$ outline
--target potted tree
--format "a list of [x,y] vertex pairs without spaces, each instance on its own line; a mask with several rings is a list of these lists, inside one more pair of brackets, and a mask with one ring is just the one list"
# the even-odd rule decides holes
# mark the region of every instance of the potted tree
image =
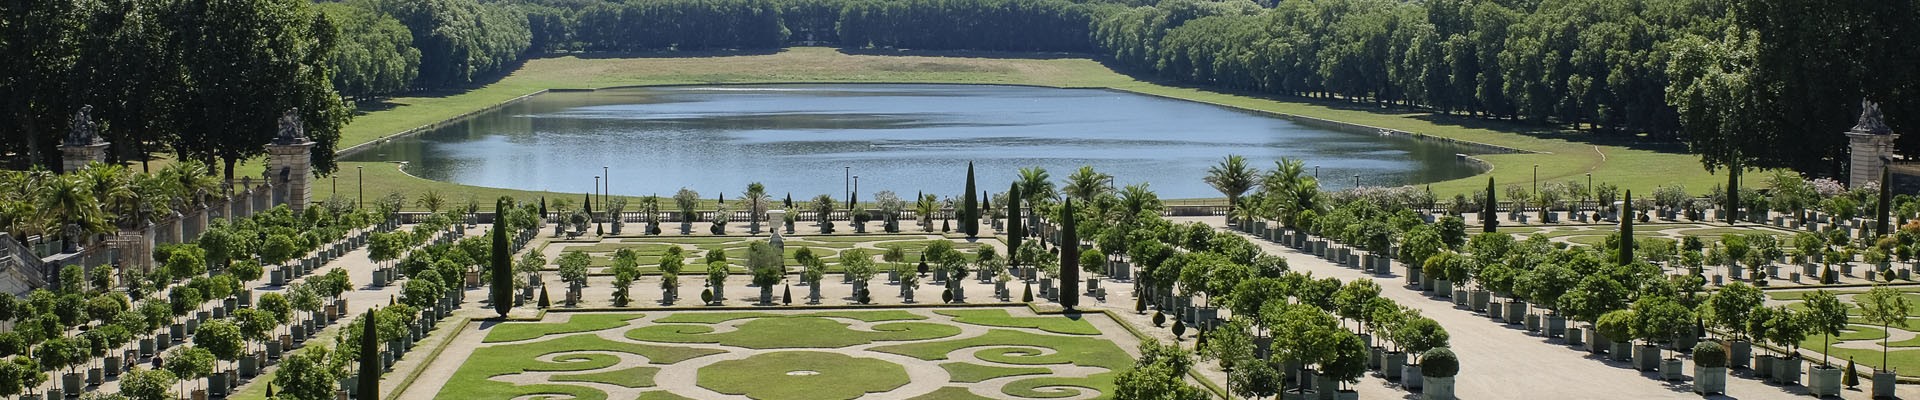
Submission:
[[1427,400],[1450,400],[1454,398],[1454,378],[1459,370],[1459,361],[1457,357],[1449,348],[1439,347],[1426,351],[1421,358],[1421,372],[1423,376],[1423,398]]
[[1632,329],[1636,316],[1633,310],[1616,310],[1603,315],[1595,322],[1595,329],[1612,344],[1610,358],[1614,361],[1628,361],[1631,357],[1632,346],[1630,342],[1633,338]]
[[1716,341],[1707,341],[1698,344],[1693,348],[1694,372],[1694,392],[1701,394],[1724,394],[1726,386],[1728,354],[1725,347]]
[[[1881,324],[1884,331],[1893,326],[1907,328],[1910,304],[1900,291],[1886,286],[1877,286],[1863,294],[1853,296],[1856,306],[1861,310],[1862,318],[1868,322]],[[1883,336],[1882,345],[1883,361],[1874,371],[1871,379],[1872,385],[1871,393],[1874,398],[1891,398],[1895,396],[1896,374],[1888,364],[1887,349],[1889,337]]]
[[1632,308],[1636,321],[1632,326],[1633,335],[1643,341],[1643,345],[1637,348],[1636,361],[1641,370],[1652,370],[1657,369],[1664,380],[1678,380],[1682,378],[1683,362],[1676,357],[1660,357],[1661,349],[1654,343],[1670,341],[1684,332],[1692,329],[1693,316],[1689,310],[1670,297],[1655,295],[1648,295],[1635,302]]
[[726,261],[710,261],[707,265],[707,284],[712,293],[710,299],[702,299],[708,302],[708,305],[720,305],[724,303],[725,297],[724,290],[726,278],[730,275],[729,267]]
[[[1317,362],[1320,375],[1325,379],[1336,384],[1337,388],[1320,388],[1321,391],[1333,391],[1332,399],[1341,400],[1358,400],[1359,394],[1349,386],[1361,379],[1367,371],[1368,346],[1366,340],[1343,329],[1335,329],[1331,338],[1330,346],[1323,359]],[[1251,360],[1243,364],[1259,364],[1258,360]],[[1323,399],[1328,397],[1322,394]]]
[[573,250],[565,253],[557,260],[559,277],[568,285],[568,291],[565,300],[565,305],[570,308],[577,307],[582,289],[586,287],[589,273],[588,269],[591,259],[584,251]]
[[613,306],[618,307],[626,307],[631,301],[630,289],[634,281],[639,277],[638,260],[638,252],[630,248],[623,248],[616,251],[613,258],[613,263],[609,270],[613,275],[613,286],[615,290],[613,294]]
[[895,272],[899,277],[898,283],[900,290],[900,295],[904,303],[914,303],[914,291],[919,287],[919,275],[917,274],[904,264],[900,264],[895,266]]
[[[230,322],[223,320],[216,320],[202,325],[198,332],[194,336],[194,347],[204,349],[217,360],[227,362],[233,362],[238,360],[243,350],[243,339],[239,327]],[[216,370],[207,378],[212,397],[224,397],[233,383],[232,376]]]
[[1727,343],[1728,357],[1728,365],[1733,368],[1747,368],[1751,357],[1750,324],[1753,312],[1763,304],[1765,295],[1758,289],[1743,282],[1736,281],[1711,294],[1702,308],[1704,320],[1710,325],[1733,335],[1732,339]]
[[1799,385],[1801,377],[1801,359],[1798,355],[1798,345],[1808,336],[1806,320],[1802,312],[1780,306],[1775,308],[1765,323],[1766,340],[1779,348],[1788,349],[1787,353],[1776,358],[1773,363],[1770,375],[1774,382],[1787,385]]
[[699,193],[688,188],[682,187],[673,197],[679,212],[679,217],[681,224],[681,235],[690,235],[692,231],[692,223],[698,216],[696,209],[699,203]]
[[772,286],[780,283],[785,277],[784,257],[781,251],[765,241],[753,241],[748,248],[748,266],[752,274],[752,283],[759,288],[760,294],[759,305],[765,306],[772,305]]
[[1824,290],[1816,290],[1804,298],[1806,309],[1802,314],[1806,330],[1823,336],[1822,362],[1811,369],[1809,376],[1808,391],[1815,396],[1840,395],[1842,370],[1832,366],[1829,352],[1832,338],[1840,334],[1848,326],[1848,313],[1846,305],[1833,294]]
[[[1395,339],[1402,345],[1402,349],[1411,354],[1419,354],[1423,355],[1429,350],[1440,347],[1447,347],[1450,337],[1445,329],[1436,322],[1428,318],[1423,317],[1412,318],[1394,334]],[[1401,374],[1401,384],[1410,389],[1423,387],[1423,383],[1420,378],[1424,376],[1419,360],[1406,364]]]
[[[215,359],[214,355],[204,348],[196,347],[180,347],[168,352],[162,367],[181,380],[199,382],[200,379],[209,377],[213,374]],[[204,400],[208,398],[206,390],[196,383],[189,398],[193,400]]]
[[679,246],[672,246],[667,248],[665,252],[660,258],[658,267],[662,274],[661,288],[663,292],[662,305],[672,305],[678,297],[678,277],[683,271],[685,260],[682,250]]

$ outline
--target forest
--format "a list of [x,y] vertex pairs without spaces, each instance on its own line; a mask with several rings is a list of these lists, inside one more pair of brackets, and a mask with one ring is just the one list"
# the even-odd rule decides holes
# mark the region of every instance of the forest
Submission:
[[[104,137],[119,144],[114,160],[136,161],[162,151],[229,165],[261,152],[272,118],[293,105],[302,109],[322,173],[331,171],[332,142],[354,106],[387,97],[455,90],[496,79],[528,58],[587,53],[758,51],[798,45],[831,46],[865,51],[958,50],[1083,54],[1106,60],[1137,77],[1230,92],[1347,102],[1356,107],[1427,112],[1462,125],[1494,120],[1537,132],[1605,143],[1684,144],[1709,167],[1791,168],[1822,177],[1842,174],[1846,153],[1844,132],[1855,124],[1864,99],[1880,103],[1896,133],[1905,131],[1920,114],[1920,11],[1911,0],[1830,3],[1810,0],[897,0],[346,0],[61,0],[0,9],[0,53],[32,55],[0,61],[0,93],[9,93],[0,129],[0,153],[10,165],[47,165],[79,104],[93,104]],[[1900,140],[1903,150],[1920,150],[1920,136]],[[263,92],[275,101],[249,101]]]

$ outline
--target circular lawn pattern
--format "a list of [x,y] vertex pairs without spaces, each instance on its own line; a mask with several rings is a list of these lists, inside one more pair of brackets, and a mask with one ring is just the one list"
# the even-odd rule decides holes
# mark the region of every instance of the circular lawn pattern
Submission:
[[836,353],[811,351],[785,351],[760,354],[737,360],[721,361],[700,369],[698,381],[699,386],[722,393],[747,396],[756,399],[770,400],[787,399],[852,399],[871,393],[887,392],[908,384],[910,379],[904,367],[891,362],[870,358],[858,358]]

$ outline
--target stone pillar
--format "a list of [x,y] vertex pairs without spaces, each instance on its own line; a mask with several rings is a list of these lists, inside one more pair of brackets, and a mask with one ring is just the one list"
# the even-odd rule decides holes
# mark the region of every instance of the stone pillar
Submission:
[[310,203],[311,197],[310,183],[313,177],[310,152],[315,143],[304,136],[304,128],[295,109],[287,112],[280,121],[278,134],[272,143],[266,146],[269,157],[269,164],[265,177],[273,189],[275,203],[286,204],[296,213],[301,212]]
[[1878,104],[1863,100],[1862,113],[1856,126],[1846,133],[1850,143],[1849,188],[1862,188],[1866,185],[1879,183],[1882,168],[1890,158],[1895,155],[1893,145],[1898,136],[1884,122],[1884,118]]

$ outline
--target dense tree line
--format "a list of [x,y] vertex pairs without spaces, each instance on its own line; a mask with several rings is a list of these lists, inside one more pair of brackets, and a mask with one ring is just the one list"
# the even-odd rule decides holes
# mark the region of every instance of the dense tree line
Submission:
[[[1567,126],[1596,135],[1647,135],[1644,140],[1685,141],[1710,166],[1790,167],[1819,175],[1837,175],[1845,163],[1845,131],[1856,121],[1863,97],[1884,103],[1889,124],[1900,133],[1920,110],[1920,69],[1910,66],[1920,55],[1920,11],[1911,0],[1837,4],[1807,0],[1279,0],[1060,1],[1056,0],[350,0],[310,5],[297,0],[59,0],[4,8],[0,52],[31,55],[0,60],[0,92],[7,93],[0,148],[18,164],[53,165],[56,144],[81,104],[94,105],[106,139],[117,142],[115,160],[138,160],[160,150],[227,164],[259,154],[278,112],[298,105],[306,118],[322,172],[331,170],[332,141],[347,117],[341,97],[358,100],[413,91],[461,88],[505,74],[529,54],[771,49],[789,45],[830,45],[850,48],[1086,52],[1108,56],[1128,69],[1177,81],[1251,93],[1343,100],[1372,106],[1422,109],[1455,116]],[[1920,138],[1909,138],[1900,147],[1920,152]]]
[[143,161],[149,153],[167,149],[185,158],[223,165],[227,176],[232,177],[235,162],[262,154],[283,113],[298,107],[309,137],[319,144],[313,149],[316,165],[323,171],[331,170],[334,143],[349,111],[331,85],[332,71],[323,61],[336,45],[336,26],[302,0],[105,0],[101,1],[31,1],[0,8],[0,55],[0,93],[5,93],[5,111],[0,113],[0,152],[12,165],[59,165],[58,144],[69,134],[76,113],[91,104],[100,136],[117,144],[109,158],[115,161]]

